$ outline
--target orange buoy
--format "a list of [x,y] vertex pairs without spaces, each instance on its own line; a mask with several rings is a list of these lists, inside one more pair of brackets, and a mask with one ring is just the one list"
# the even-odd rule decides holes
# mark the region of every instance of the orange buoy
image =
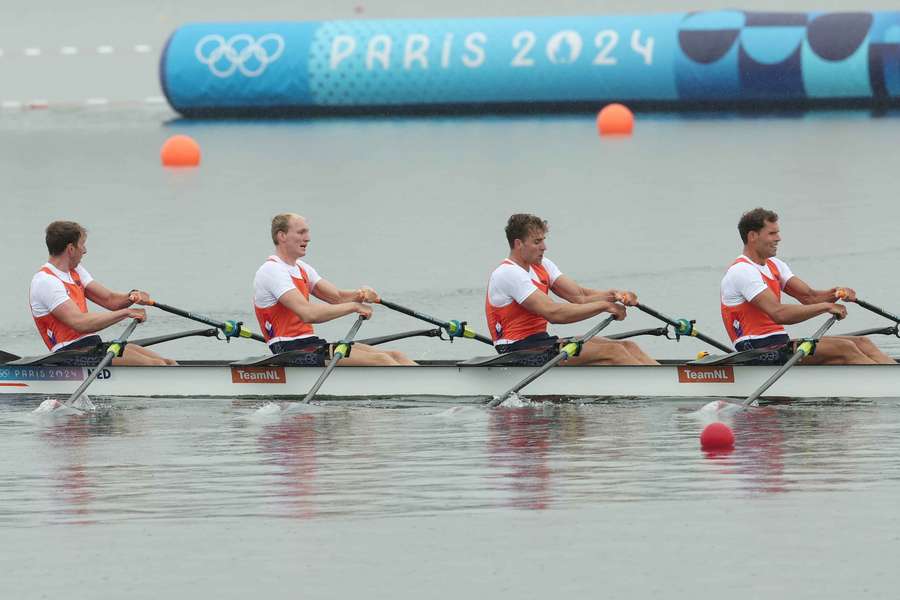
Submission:
[[596,121],[597,129],[599,135],[629,135],[632,133],[634,124],[634,116],[630,109],[623,105],[618,103],[613,103],[603,107],[599,112]]
[[199,144],[192,138],[186,135],[175,135],[168,138],[164,143],[161,149],[161,159],[163,166],[172,167],[194,167],[199,165],[201,153]]

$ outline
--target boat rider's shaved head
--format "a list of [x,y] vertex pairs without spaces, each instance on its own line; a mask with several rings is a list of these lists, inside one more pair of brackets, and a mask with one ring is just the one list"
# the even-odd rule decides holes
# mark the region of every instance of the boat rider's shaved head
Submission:
[[520,213],[512,215],[509,219],[505,231],[510,248],[513,248],[516,239],[524,241],[531,235],[537,233],[547,233],[549,229],[547,221],[531,214]]
[[743,243],[748,243],[748,236],[751,231],[760,232],[766,225],[766,223],[778,223],[778,215],[773,211],[762,208],[756,208],[743,214],[738,224],[738,230]]
[[277,233],[288,233],[292,220],[297,219],[301,220],[305,222],[305,218],[295,213],[282,213],[273,217],[271,225],[271,235],[273,242],[277,247],[278,243]]
[[68,221],[54,221],[47,226],[45,234],[45,240],[48,251],[51,256],[58,256],[65,252],[69,244],[77,246],[83,235],[86,235],[86,229],[76,222]]

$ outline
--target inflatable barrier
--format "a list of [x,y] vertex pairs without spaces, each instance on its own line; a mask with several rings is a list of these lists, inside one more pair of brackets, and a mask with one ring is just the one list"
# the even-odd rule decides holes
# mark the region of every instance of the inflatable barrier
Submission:
[[652,15],[428,20],[373,20],[292,22],[204,23],[183,25],[172,34],[161,56],[160,74],[163,91],[174,109],[187,116],[236,113],[265,114],[457,109],[582,105],[615,101],[683,107],[713,103],[734,105],[811,104],[824,102],[885,103],[900,97],[900,12],[810,13],[773,13],[719,11]]

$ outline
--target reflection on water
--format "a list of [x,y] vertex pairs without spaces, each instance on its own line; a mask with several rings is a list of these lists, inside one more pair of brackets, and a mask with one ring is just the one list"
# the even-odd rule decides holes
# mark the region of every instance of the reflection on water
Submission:
[[12,466],[0,476],[0,522],[9,524],[66,523],[87,524],[135,519],[174,520],[203,516],[307,519],[343,515],[373,516],[446,513],[469,510],[541,510],[624,501],[673,502],[715,496],[734,498],[870,488],[882,481],[900,479],[897,457],[900,414],[897,401],[804,403],[774,406],[738,414],[730,422],[738,441],[732,453],[703,454],[697,438],[705,423],[693,415],[694,406],[678,401],[624,400],[561,404],[543,403],[521,408],[449,407],[441,404],[339,403],[260,418],[256,404],[181,400],[118,401],[93,415],[56,419],[31,417],[32,405],[6,401],[0,404],[0,450]]

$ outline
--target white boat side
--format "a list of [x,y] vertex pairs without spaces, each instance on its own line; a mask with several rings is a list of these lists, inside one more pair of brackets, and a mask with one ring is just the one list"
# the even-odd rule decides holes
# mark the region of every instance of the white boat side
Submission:
[[[748,396],[775,371],[777,367],[759,366],[700,366],[681,363],[655,366],[614,366],[560,367],[551,370],[525,388],[522,393],[529,397],[675,397],[687,398],[720,397],[740,398]],[[185,397],[214,398],[257,397],[261,399],[303,397],[321,373],[321,368],[272,366],[239,367],[221,361],[176,366],[154,367],[112,367],[105,369],[89,389],[90,395],[120,397]],[[324,384],[320,396],[348,398],[438,396],[456,397],[487,397],[502,393],[532,372],[533,368],[501,366],[460,366],[450,361],[434,361],[420,367],[339,367]],[[800,398],[877,398],[900,397],[900,365],[863,365],[859,366],[796,366],[771,387],[765,396]],[[70,394],[90,372],[88,368],[70,367],[0,365],[0,395],[41,395],[64,396]]]

